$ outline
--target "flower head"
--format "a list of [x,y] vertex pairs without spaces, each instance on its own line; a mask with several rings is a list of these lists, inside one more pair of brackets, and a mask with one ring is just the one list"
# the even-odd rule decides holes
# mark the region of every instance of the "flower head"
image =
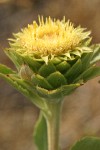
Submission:
[[[69,21],[66,22],[64,17],[60,22],[60,20],[52,19],[49,17],[45,19],[39,17],[39,25],[34,20],[33,24],[29,25],[25,28],[21,30],[21,32],[14,34],[14,38],[10,40],[10,47],[6,49],[6,53],[14,63],[18,71],[13,75],[8,76],[4,76],[3,73],[12,74],[12,72],[7,69],[2,65],[1,68],[2,76],[9,80],[9,76],[11,78],[10,82],[14,84],[14,86],[18,86],[18,89],[20,89],[19,85],[22,87],[21,90],[27,94],[30,92],[30,96],[34,91],[38,95],[48,99],[56,99],[63,96],[67,95],[71,92],[76,88],[83,84],[87,81],[92,78],[100,75],[100,67],[95,67],[95,62],[100,60],[100,44],[95,45],[91,45],[91,41],[90,32],[85,31],[86,29],[79,27],[81,26],[76,27]],[[29,92],[26,92],[26,88],[27,90]],[[6,72],[3,71],[6,70]]]
[[9,39],[13,42],[10,43],[14,46],[15,45],[17,45],[17,49],[12,49],[15,50],[20,54],[24,55],[28,55],[34,57],[43,57],[47,56],[48,57],[61,55],[65,55],[69,53],[70,51],[74,53],[78,48],[80,45],[81,47],[84,41],[85,40],[89,39],[90,32],[87,32],[85,31],[86,29],[79,26],[75,28],[73,24],[68,20],[66,23],[65,18],[65,17],[60,21],[61,20],[52,19],[49,17],[44,20],[43,17],[39,18],[39,26],[34,20],[33,24],[29,25],[25,28],[21,30],[21,32],[14,34],[15,38],[16,39]]

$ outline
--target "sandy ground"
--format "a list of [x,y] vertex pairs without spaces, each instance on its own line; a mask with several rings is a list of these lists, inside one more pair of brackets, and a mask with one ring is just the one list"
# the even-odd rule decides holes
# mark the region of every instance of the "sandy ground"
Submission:
[[[1,47],[0,54],[0,62],[6,64],[11,67],[14,68],[13,64],[11,62],[4,53],[3,50],[7,45],[7,38],[11,37],[11,33],[19,31],[20,28],[25,26],[29,23],[36,19],[38,14],[42,14],[45,16],[51,15],[52,17],[56,17],[60,18],[64,15],[77,25],[80,24],[84,27],[87,27],[90,31],[92,29],[93,41],[97,43],[100,41],[100,29],[99,31],[100,23],[100,16],[99,18],[100,10],[100,1],[98,0],[89,1],[87,0],[81,1],[83,0],[69,0],[47,1],[43,0],[43,1],[38,0],[30,1],[25,0],[25,4],[24,2],[16,0],[13,4],[11,3],[6,4],[0,3],[0,49]],[[33,129],[34,131],[34,126],[35,122],[38,117],[39,110],[35,106],[19,93],[0,78],[0,150],[35,150],[35,146],[33,142],[32,135]],[[65,98],[62,114],[61,128],[60,137],[60,144],[63,150],[67,150],[72,144],[74,142],[81,137],[88,135],[100,136],[100,85],[97,80],[100,80],[100,77],[92,80],[87,83],[83,86],[76,90],[72,95]]]

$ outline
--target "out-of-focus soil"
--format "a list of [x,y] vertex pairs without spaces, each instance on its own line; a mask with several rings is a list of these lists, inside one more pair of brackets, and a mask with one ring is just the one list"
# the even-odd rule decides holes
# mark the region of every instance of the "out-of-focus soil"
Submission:
[[[54,0],[47,1],[45,0],[14,0],[4,0],[6,1],[1,0],[0,3],[0,63],[4,63],[10,67],[14,68],[12,63],[3,52],[3,49],[9,45],[7,39],[12,36],[12,32],[16,32],[20,30],[20,28],[25,27],[28,23],[32,23],[33,20],[37,20],[37,16],[38,14],[46,16],[56,17],[57,18],[61,18],[65,15],[67,19],[69,19],[77,25],[81,24],[83,28],[86,27],[90,30],[92,30],[93,42],[96,43],[100,42],[100,0],[94,0],[91,1],[87,0]],[[32,135],[34,128],[35,122],[38,117],[39,110],[29,101],[4,81],[0,78],[0,150],[35,150],[35,146],[33,142]],[[63,150],[67,150],[76,140],[83,136],[88,135],[100,136],[100,85],[97,80],[100,80],[100,77],[92,80],[87,83],[83,86],[78,89],[71,95],[65,98],[62,114],[61,128],[60,135],[60,144]]]

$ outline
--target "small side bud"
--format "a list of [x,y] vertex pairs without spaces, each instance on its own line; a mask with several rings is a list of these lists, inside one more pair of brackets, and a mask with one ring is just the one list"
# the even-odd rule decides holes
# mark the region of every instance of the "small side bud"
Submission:
[[31,80],[31,76],[33,75],[33,72],[28,65],[25,64],[21,66],[19,73],[19,75],[22,79],[27,80]]

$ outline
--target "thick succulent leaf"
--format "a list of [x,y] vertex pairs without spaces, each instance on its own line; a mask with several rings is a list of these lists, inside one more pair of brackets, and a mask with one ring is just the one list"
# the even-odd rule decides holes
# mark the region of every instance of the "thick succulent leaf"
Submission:
[[41,112],[38,120],[39,121],[37,121],[35,126],[33,135],[36,146],[37,144],[37,149],[40,150],[47,150],[47,127],[45,119],[42,114]]
[[69,63],[66,61],[62,61],[62,62],[57,65],[56,64],[56,69],[61,72],[65,72],[66,71],[71,67]]
[[71,149],[72,150],[99,150],[100,148],[100,138],[92,137],[88,137],[84,138],[77,142],[75,144]]
[[100,44],[95,44],[97,45],[93,45],[92,47],[94,50],[93,55],[91,60],[91,64],[93,64],[98,61],[100,61]]
[[64,75],[68,81],[68,83],[72,83],[73,80],[81,73],[82,69],[82,64],[80,59],[78,59],[74,65],[67,71]]
[[36,86],[37,85],[48,90],[54,89],[53,88],[45,78],[37,74],[38,75],[33,75],[31,79],[32,79],[32,83]]
[[64,85],[59,88],[58,88],[54,90],[49,90],[51,91],[38,87],[37,85],[37,90],[39,95],[49,100],[54,100],[55,98],[55,101],[58,101],[63,98],[63,97],[68,95],[72,92],[78,87],[81,85],[79,84],[71,84],[69,85]]
[[60,87],[62,85],[63,85],[67,84],[67,80],[66,79],[60,72],[56,71],[56,72],[50,74],[47,78],[47,80],[50,84],[50,86],[51,84],[54,89]]
[[74,83],[78,82],[79,80],[83,80],[83,82],[85,82],[95,77],[100,76],[100,67],[91,67],[84,72],[77,78],[74,80]]
[[0,72],[0,76],[9,83],[11,84],[9,85],[11,85],[15,88],[25,96],[33,102],[31,103],[33,103],[38,107],[42,109],[48,109],[46,107],[45,100],[39,97],[36,93],[35,89],[32,88],[34,87],[32,87],[27,83],[23,80],[19,79],[16,74],[3,74],[3,72]]
[[55,66],[51,63],[46,64],[42,65],[42,66],[39,70],[38,72],[41,76],[46,77],[50,75],[52,73],[56,71],[56,70]]

